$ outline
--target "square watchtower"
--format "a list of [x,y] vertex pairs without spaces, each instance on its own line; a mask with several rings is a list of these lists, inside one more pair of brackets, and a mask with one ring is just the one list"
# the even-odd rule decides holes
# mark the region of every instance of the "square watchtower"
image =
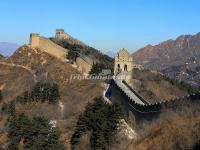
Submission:
[[116,73],[123,71],[128,72],[132,71],[133,65],[133,59],[132,57],[126,49],[122,48],[118,53],[117,56],[115,56],[114,72],[114,74],[118,74]]

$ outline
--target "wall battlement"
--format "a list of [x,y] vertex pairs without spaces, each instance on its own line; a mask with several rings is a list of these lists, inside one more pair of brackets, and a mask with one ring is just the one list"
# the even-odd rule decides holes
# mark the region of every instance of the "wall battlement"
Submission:
[[58,39],[62,39],[60,40],[65,39],[69,39],[70,37],[70,35],[66,34],[68,33],[65,33],[64,29],[56,29],[56,33],[55,38]]

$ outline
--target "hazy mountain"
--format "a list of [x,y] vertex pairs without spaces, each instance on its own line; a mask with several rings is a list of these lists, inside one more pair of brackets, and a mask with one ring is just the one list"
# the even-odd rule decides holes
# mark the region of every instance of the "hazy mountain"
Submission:
[[106,51],[108,52],[104,53],[110,57],[114,58],[114,57],[117,53],[113,51]]
[[168,40],[159,44],[154,46],[150,45],[148,45],[144,48],[140,49],[133,54],[134,60],[136,63],[146,66],[144,67],[150,69],[154,70],[158,70],[167,75],[173,78],[186,81],[195,85],[200,85],[200,77],[199,73],[200,69],[200,33],[199,33],[195,35],[183,35],[174,40]]
[[16,43],[2,42],[0,42],[0,54],[5,55],[3,56],[8,56],[12,55],[13,52],[20,47],[20,45]]

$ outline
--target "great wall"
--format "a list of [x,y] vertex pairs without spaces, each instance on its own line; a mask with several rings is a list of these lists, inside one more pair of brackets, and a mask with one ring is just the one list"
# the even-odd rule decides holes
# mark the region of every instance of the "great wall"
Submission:
[[[127,73],[126,76],[126,80],[122,80],[115,77],[119,76],[118,72],[131,72],[133,67],[139,67],[134,65],[133,64],[133,59],[125,49],[121,49],[117,56],[115,58],[114,74],[115,74],[114,78],[111,81],[109,87],[105,93],[105,98],[107,98],[107,100],[115,99],[120,99],[120,100],[124,105],[127,109],[127,114],[131,112],[134,116],[137,121],[146,120],[151,120],[159,115],[163,109],[168,108],[175,109],[180,105],[184,103],[191,102],[189,103],[194,102],[200,99],[200,92],[190,95],[175,99],[153,104],[148,103],[148,101],[144,99],[135,91],[130,87],[128,83],[130,77]],[[69,50],[62,47],[54,43],[50,40],[47,38],[43,37],[38,34],[31,34],[30,39],[30,47],[37,47],[42,50],[58,58],[58,59],[65,60],[67,54]],[[84,73],[89,73],[90,70],[92,65],[84,56],[77,58],[76,63],[80,70]],[[55,36],[58,38],[67,38],[69,37],[62,32],[63,33]],[[111,96],[110,92],[112,92]]]
[[[54,56],[63,61],[66,61],[66,55],[67,55],[69,50],[62,47],[56,44],[49,39],[45,37],[41,36],[40,35],[40,34],[35,33],[31,33],[30,36],[30,41],[29,46],[33,48],[38,48],[43,51],[53,56]],[[92,65],[92,64],[88,59],[80,55],[79,56],[76,60],[77,69],[81,72],[85,74],[88,74],[91,69]],[[61,34],[57,32],[56,33],[55,37],[59,39],[65,38],[69,37],[67,35],[69,34],[65,33],[64,34],[64,29],[62,34]],[[63,35],[67,34],[66,35],[66,36]]]
[[60,59],[64,60],[66,57],[66,53],[67,55],[68,50],[63,48],[60,46],[54,43],[50,40],[47,38],[43,37],[38,34],[36,34],[32,33],[30,36],[30,47],[36,47]]
[[181,106],[181,105],[191,103],[198,102],[200,98],[200,92],[195,93],[174,99],[170,100],[163,101],[159,103],[151,104],[146,101],[148,100],[144,100],[137,92],[133,90],[125,80],[121,80],[116,78],[113,78],[110,83],[109,87],[106,92],[105,95],[111,102],[118,102],[122,103],[123,107],[126,107],[126,113],[128,117],[131,112],[134,116],[134,118],[137,122],[144,121],[150,121],[155,118],[159,116],[161,112],[165,109],[171,109],[175,110]]
[[131,73],[133,68],[136,67],[140,69],[141,69],[141,66],[137,66],[132,64],[132,57],[131,60],[129,54],[125,49],[121,49],[118,54],[115,58],[115,73],[111,81],[110,82],[109,87],[105,93],[105,97],[107,97],[107,101],[121,103],[124,108],[127,117],[132,116],[136,122],[145,121],[149,121],[153,119],[158,117],[163,110],[167,109],[171,109],[175,110],[180,107],[179,106],[190,103],[198,102],[200,98],[200,90],[199,92],[188,95],[174,99],[170,100],[162,100],[162,102],[153,104],[150,103],[139,95],[129,84],[129,78],[131,78]]

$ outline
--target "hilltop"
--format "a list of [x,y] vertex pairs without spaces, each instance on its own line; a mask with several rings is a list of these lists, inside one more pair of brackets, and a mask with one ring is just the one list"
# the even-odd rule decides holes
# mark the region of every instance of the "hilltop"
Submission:
[[71,51],[77,51],[81,57],[83,57],[85,58],[92,64],[98,63],[103,64],[112,70],[113,70],[114,59],[103,53],[101,51],[89,46],[86,44],[78,40],[67,33],[63,33],[65,36],[65,38],[59,38],[55,36],[55,39],[54,37],[50,38],[53,42]]
[[199,33],[195,35],[182,35],[177,38],[178,39],[172,40],[168,40],[154,46],[150,45],[148,45],[132,54],[132,55],[134,59],[135,63],[143,65],[146,68],[153,70],[157,70],[172,78],[179,80],[182,80],[194,85],[199,86],[200,84],[199,70],[200,66],[200,33]]

